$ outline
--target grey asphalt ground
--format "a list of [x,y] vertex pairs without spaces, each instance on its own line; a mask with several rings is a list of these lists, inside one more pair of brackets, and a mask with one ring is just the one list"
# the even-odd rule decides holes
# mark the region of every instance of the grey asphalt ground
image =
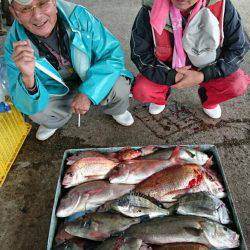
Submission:
[[[215,121],[206,117],[202,112],[196,88],[180,91],[173,91],[170,103],[164,112],[157,116],[148,115],[147,108],[132,100],[130,110],[134,114],[135,124],[127,129],[117,124],[109,117],[103,114],[98,107],[93,108],[82,119],[82,125],[78,129],[76,116],[63,128],[59,130],[52,138],[44,142],[38,142],[35,138],[37,125],[33,124],[32,130],[25,142],[8,176],[4,185],[0,190],[0,249],[4,250],[15,249],[45,249],[49,227],[53,198],[63,153],[66,149],[75,148],[104,147],[117,146],[159,144],[213,144],[217,146],[228,181],[248,246],[250,243],[250,202],[249,149],[250,111],[249,90],[244,96],[222,104],[223,115],[221,119]],[[133,21],[140,6],[140,0],[94,0],[92,1],[81,1],[77,2],[88,7],[90,11],[100,18],[103,22],[121,42],[124,50],[127,67],[136,75],[137,71],[130,60],[130,52],[129,45],[130,33]],[[248,34],[250,34],[250,25],[248,0],[234,1],[242,16]],[[250,55],[248,54],[242,67],[250,74]],[[2,50],[3,37],[1,37],[1,54]]]

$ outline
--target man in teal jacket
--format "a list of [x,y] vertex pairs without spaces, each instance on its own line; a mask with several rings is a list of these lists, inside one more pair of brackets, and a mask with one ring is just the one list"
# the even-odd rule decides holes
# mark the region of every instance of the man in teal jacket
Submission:
[[133,75],[125,69],[123,53],[119,42],[102,24],[97,18],[92,15],[82,6],[60,0],[10,0],[10,9],[16,20],[9,31],[5,44],[5,60],[7,67],[10,85],[10,95],[13,102],[18,109],[40,125],[36,135],[38,140],[45,140],[54,134],[57,129],[67,123],[71,117],[72,112],[84,115],[89,109],[91,104],[96,105],[101,105],[105,113],[112,116],[117,122],[125,126],[131,126],[134,121],[132,115],[127,111],[129,104],[130,81]]

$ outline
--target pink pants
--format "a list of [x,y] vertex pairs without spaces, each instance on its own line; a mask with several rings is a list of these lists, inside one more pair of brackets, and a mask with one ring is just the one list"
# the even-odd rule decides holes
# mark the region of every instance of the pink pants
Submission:
[[[216,105],[241,95],[246,91],[250,80],[247,74],[245,74],[243,70],[240,69],[235,72],[227,77],[216,79],[210,80],[209,82],[205,82],[201,83],[198,92],[201,101],[204,108],[214,108]],[[136,78],[135,83],[133,89],[133,97],[142,103],[154,103],[160,105],[165,105],[170,94],[171,88],[166,85],[160,85],[153,82],[149,80],[140,73]]]

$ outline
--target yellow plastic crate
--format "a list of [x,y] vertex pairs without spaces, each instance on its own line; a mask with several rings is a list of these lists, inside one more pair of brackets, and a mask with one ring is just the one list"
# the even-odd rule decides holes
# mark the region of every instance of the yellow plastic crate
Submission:
[[11,102],[7,102],[11,107],[11,112],[0,113],[0,187],[2,186],[5,179],[23,143],[31,128],[30,124],[26,123],[23,118],[22,114],[17,110]]

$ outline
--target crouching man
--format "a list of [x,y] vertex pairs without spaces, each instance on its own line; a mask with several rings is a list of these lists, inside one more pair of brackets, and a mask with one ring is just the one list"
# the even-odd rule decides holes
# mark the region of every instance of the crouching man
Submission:
[[130,80],[133,76],[124,66],[124,59],[120,43],[102,24],[99,20],[88,12],[85,7],[60,0],[10,0],[10,10],[15,19],[5,42],[5,60],[7,67],[10,85],[10,95],[13,102],[18,109],[40,125],[36,135],[38,140],[45,140],[54,134],[57,129],[65,125],[72,116],[72,112],[83,115],[88,111],[91,105],[101,105],[105,113],[111,116],[120,124],[126,126],[132,125],[134,121],[128,110],[129,104]]

